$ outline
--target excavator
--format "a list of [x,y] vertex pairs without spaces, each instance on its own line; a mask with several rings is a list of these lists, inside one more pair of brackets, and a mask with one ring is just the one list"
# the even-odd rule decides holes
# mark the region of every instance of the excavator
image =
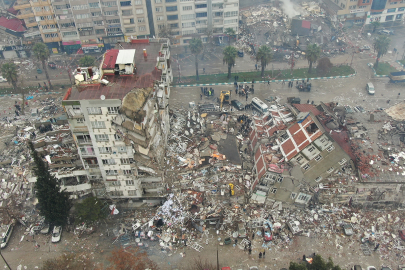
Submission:
[[220,108],[222,111],[223,104],[226,103],[230,104],[231,100],[231,92],[228,90],[222,90],[220,94],[219,100],[220,104]]

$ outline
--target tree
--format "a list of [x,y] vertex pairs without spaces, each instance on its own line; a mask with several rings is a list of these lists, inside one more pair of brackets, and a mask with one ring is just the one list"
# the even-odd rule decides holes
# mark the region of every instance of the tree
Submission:
[[75,215],[76,219],[75,221],[77,224],[82,223],[91,224],[95,222],[106,218],[107,214],[107,212],[103,210],[103,205],[101,201],[96,197],[89,197],[85,199],[80,203],[77,203],[75,206],[76,211]]
[[40,209],[40,213],[53,225],[63,225],[66,223],[69,212],[72,205],[67,192],[61,189],[60,185],[57,180],[50,172],[48,166],[40,156],[34,148],[32,142],[29,142],[29,147],[31,150],[31,154],[35,164],[33,171],[37,178],[35,185],[36,193]]
[[47,68],[45,61],[49,59],[50,53],[48,47],[43,43],[36,43],[33,47],[32,51],[33,51],[35,57],[40,61],[41,61],[43,69],[45,73],[49,86],[50,90],[51,89],[53,88],[51,83]]
[[70,253],[68,254],[64,253],[64,254],[56,258],[49,259],[44,262],[42,268],[41,266],[41,270],[69,269],[82,270],[92,270],[97,268],[93,265],[96,264],[90,259],[90,255],[85,253]]
[[228,46],[224,49],[223,54],[223,63],[228,65],[228,79],[232,78],[231,77],[231,69],[235,64],[235,60],[237,55],[237,51],[235,47],[229,46]]
[[227,35],[228,35],[228,44],[230,47],[231,37],[231,36],[235,36],[236,34],[235,30],[232,28],[226,28],[224,33]]
[[272,54],[270,49],[268,46],[264,45],[262,45],[259,49],[257,54],[256,55],[256,61],[260,61],[261,63],[261,77],[264,77],[264,72],[265,68],[270,62],[272,58]]
[[376,29],[380,26],[380,22],[378,21],[373,21],[374,22],[371,22],[372,27],[373,25],[373,31],[371,32],[375,33]]
[[390,42],[391,41],[390,38],[389,38],[385,36],[380,36],[375,40],[373,45],[374,49],[377,53],[376,61],[375,65],[375,69],[377,69],[380,58],[387,53]]
[[341,270],[340,266],[334,264],[330,256],[326,262],[320,255],[315,255],[313,258],[312,263],[304,262],[297,263],[295,262],[290,262],[289,270]]
[[329,58],[325,57],[322,57],[318,62],[317,69],[317,73],[322,76],[327,74],[333,66]]
[[197,38],[194,38],[189,41],[189,45],[191,53],[194,54],[195,58],[196,77],[196,81],[199,81],[198,68],[198,56],[203,50],[203,45],[201,39]]
[[159,38],[166,38],[170,39],[171,42],[173,37],[173,32],[171,28],[167,27],[165,24],[161,29],[160,28],[158,34]]
[[90,67],[94,66],[95,62],[95,58],[92,56],[87,55],[79,59],[79,65],[82,67]]
[[22,107],[21,114],[24,114],[24,104],[25,106],[24,99],[24,93],[23,89],[20,89],[19,89],[18,85],[19,77],[17,69],[18,69],[16,65],[15,64],[10,62],[11,63],[6,63],[1,66],[1,70],[2,76],[6,79],[8,83],[12,85],[15,94],[16,94],[21,90],[22,98]]
[[151,261],[148,257],[146,253],[142,251],[137,247],[133,248],[132,247],[128,248],[121,248],[117,250],[113,251],[111,257],[107,258],[111,265],[105,269],[107,270],[144,270],[146,269],[157,270],[158,268],[155,262]]
[[309,44],[307,47],[306,54],[305,56],[309,63],[309,66],[308,73],[311,73],[313,63],[315,63],[319,57],[322,49],[315,44]]

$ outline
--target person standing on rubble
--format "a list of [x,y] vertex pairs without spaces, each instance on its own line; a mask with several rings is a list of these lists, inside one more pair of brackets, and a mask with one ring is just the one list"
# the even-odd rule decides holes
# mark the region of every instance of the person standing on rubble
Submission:
[[246,93],[246,102],[248,99],[248,93]]
[[201,101],[203,96],[201,93],[200,96]]
[[265,258],[265,250],[263,250],[263,258]]
[[378,242],[374,249],[374,251],[377,251],[380,245]]
[[262,257],[262,252],[260,252],[259,255],[259,259],[263,258]]
[[255,233],[253,231],[252,236],[252,240],[254,240]]
[[249,255],[251,255],[251,252],[252,250],[250,246],[248,250],[249,251]]

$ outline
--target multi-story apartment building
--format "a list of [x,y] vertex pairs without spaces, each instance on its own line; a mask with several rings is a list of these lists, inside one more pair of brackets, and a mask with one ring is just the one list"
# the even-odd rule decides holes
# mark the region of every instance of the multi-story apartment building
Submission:
[[237,34],[238,29],[239,13],[239,0],[146,0],[151,2],[151,12],[153,15],[149,15],[153,20],[155,34],[159,37],[159,30],[165,27],[171,29],[174,36],[174,44],[187,44],[193,35],[200,35],[205,43],[209,32],[213,36],[223,36],[226,28],[233,28]]
[[60,46],[61,36],[59,29],[58,24],[53,11],[51,0],[17,0],[14,5],[14,9],[19,11],[16,17],[24,21],[26,26],[29,30],[28,32],[24,34],[25,38],[32,39],[37,38],[47,44],[49,48],[53,50],[55,53],[59,51]]
[[[68,115],[68,121],[84,167],[87,171],[94,191],[98,196],[106,196],[120,198],[158,197],[163,188],[162,182],[165,147],[169,130],[169,116],[167,102],[170,95],[170,84],[173,78],[170,63],[170,56],[169,41],[165,39],[163,43],[139,39],[137,44],[122,44],[129,49],[123,50],[110,50],[105,53],[100,68],[81,68],[75,77],[76,86],[69,89],[64,98],[62,103]],[[110,82],[106,87],[106,80]]]
[[405,9],[405,1],[395,0],[324,0],[325,8],[329,14],[335,16],[341,22],[351,24],[355,23],[362,24],[369,24],[374,21],[378,21],[382,23],[388,23],[393,24],[402,22],[404,17]]

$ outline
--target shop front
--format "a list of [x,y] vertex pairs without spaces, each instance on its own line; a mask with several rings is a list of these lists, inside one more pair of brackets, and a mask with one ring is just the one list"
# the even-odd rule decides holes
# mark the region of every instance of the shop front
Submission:
[[73,54],[77,53],[78,50],[81,49],[81,42],[79,41],[65,41],[67,42],[62,42],[63,48],[64,51],[68,54]]

